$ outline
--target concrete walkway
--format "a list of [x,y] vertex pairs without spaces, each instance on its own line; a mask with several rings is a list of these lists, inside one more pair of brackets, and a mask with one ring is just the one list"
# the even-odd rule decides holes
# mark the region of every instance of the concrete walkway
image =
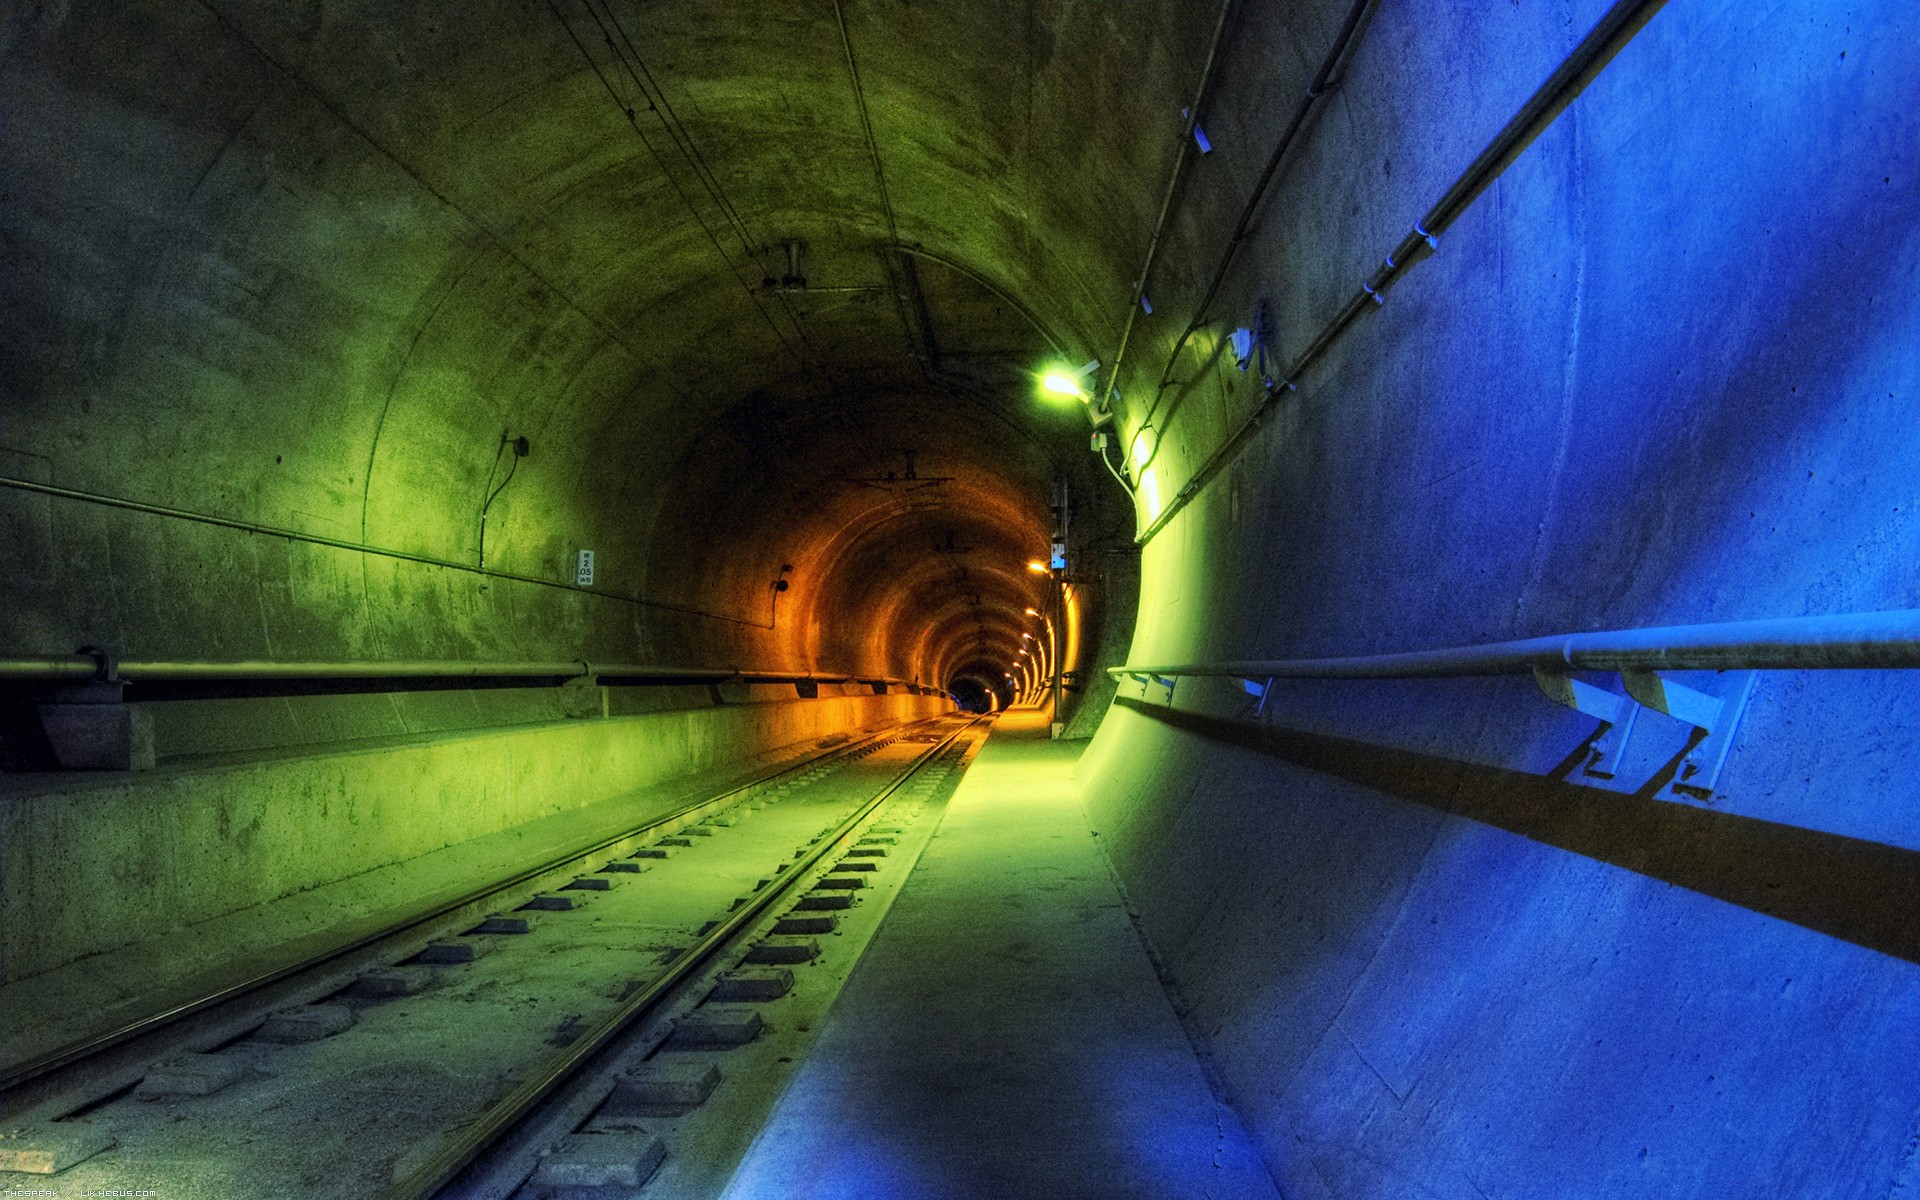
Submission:
[[732,1200],[990,1197],[1277,1197],[1233,1112],[1217,1104],[1119,899],[1072,788],[1071,770],[1083,743],[1050,743],[1042,723],[1017,714],[1003,719],[961,784],[934,839],[836,1003],[818,1041],[724,1194]]

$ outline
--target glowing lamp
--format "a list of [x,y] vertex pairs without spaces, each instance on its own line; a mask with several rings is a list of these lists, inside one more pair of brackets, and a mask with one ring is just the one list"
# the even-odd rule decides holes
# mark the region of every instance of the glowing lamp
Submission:
[[1050,569],[1046,562],[1039,560],[1031,560],[1026,565],[1028,570],[1033,573],[1043,575],[1049,573]]
[[1094,359],[1077,368],[1061,364],[1048,365],[1039,376],[1039,386],[1043,394],[1052,397],[1061,397],[1077,399],[1091,403],[1092,397],[1084,382],[1099,368],[1099,360]]

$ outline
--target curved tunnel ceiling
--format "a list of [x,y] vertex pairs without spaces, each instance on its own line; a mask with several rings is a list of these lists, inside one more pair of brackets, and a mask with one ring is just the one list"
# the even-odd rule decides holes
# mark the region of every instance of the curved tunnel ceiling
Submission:
[[[646,599],[634,615],[554,614],[552,635],[601,643],[549,650],[885,672],[927,680],[1009,659],[1045,583],[1019,573],[1046,546],[1052,481],[1068,481],[1082,527],[1131,528],[1131,511],[1087,452],[1085,414],[1036,402],[1030,372],[1049,357],[1083,362],[1113,341],[1177,143],[1138,135],[1174,123],[1212,28],[1167,6],[811,4],[252,5],[216,0],[191,10],[151,3],[9,13],[5,35],[14,121],[11,324],[23,332],[10,375],[11,449],[48,460],[64,485],[539,578],[563,577],[575,548],[597,549],[603,591]],[[498,650],[503,638],[455,612],[432,634],[379,616],[414,585],[362,568],[352,633],[228,630],[230,644],[298,642],[301,654]],[[127,651],[174,635],[122,628]],[[120,441],[132,430],[148,453],[130,462]],[[441,595],[444,609],[508,603]]]

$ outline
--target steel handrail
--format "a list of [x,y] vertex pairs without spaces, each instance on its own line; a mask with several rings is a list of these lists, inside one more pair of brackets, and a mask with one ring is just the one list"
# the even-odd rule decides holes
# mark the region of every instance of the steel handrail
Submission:
[[113,659],[83,655],[0,658],[0,681],[75,683],[110,680],[123,683],[490,678],[614,679],[666,683],[867,683],[918,687],[913,681],[870,674],[756,671],[731,667],[695,668],[632,663],[600,663],[589,661],[386,660],[382,661],[324,660],[290,661],[252,660],[213,661]]
[[1920,608],[1877,612],[1567,634],[1503,642],[1366,656],[1123,666],[1107,668],[1110,676],[1360,679],[1458,677],[1582,670],[1920,669]]
[[1409,268],[1433,252],[1437,240],[1563,112],[1665,4],[1666,0],[1618,0],[1391,252],[1291,364],[1254,409],[1190,476],[1184,485],[1134,539],[1142,547],[1160,533],[1248,445],[1254,433],[1282,400],[1348,330],[1383,304],[1386,292]]

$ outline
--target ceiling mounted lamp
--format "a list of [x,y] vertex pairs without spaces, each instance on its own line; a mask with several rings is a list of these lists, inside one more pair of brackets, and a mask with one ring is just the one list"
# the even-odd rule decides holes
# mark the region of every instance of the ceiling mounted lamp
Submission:
[[1042,394],[1048,398],[1069,398],[1092,404],[1092,395],[1087,382],[1100,365],[1099,359],[1093,359],[1076,368],[1065,364],[1050,364],[1039,374],[1038,381]]

